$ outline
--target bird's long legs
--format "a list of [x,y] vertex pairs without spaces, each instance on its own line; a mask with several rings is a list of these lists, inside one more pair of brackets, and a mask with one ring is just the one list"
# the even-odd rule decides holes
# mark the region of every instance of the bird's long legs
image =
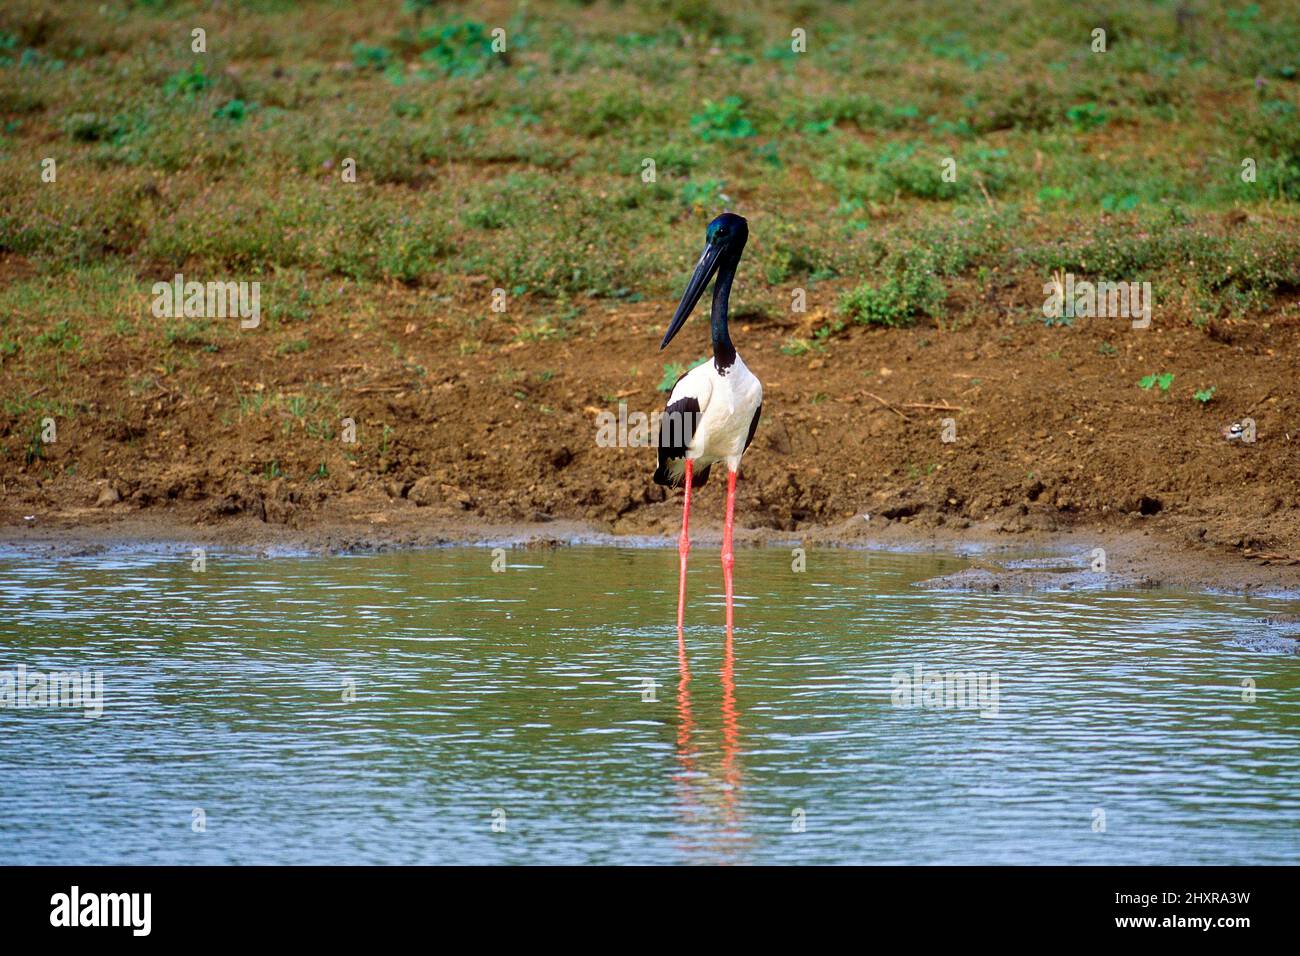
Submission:
[[727,639],[731,639],[733,624],[733,581],[732,572],[734,563],[733,544],[733,525],[737,471],[728,467],[728,479],[726,508],[721,559],[723,571],[725,592],[725,622]]
[[679,576],[679,596],[677,616],[677,627],[680,650],[684,651],[684,610],[685,602],[687,561],[690,548],[689,531],[689,518],[691,499],[693,471],[693,461],[688,457],[685,461],[685,470],[684,499],[682,529],[678,544],[680,569]]

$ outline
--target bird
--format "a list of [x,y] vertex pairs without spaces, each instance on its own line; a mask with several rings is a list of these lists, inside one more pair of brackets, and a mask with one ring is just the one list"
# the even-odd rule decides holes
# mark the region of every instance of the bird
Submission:
[[1247,426],[1248,420],[1244,420],[1234,422],[1229,425],[1222,428],[1220,433],[1225,440],[1230,441],[1246,440],[1249,443],[1253,436]]
[[660,345],[661,352],[677,335],[715,275],[711,314],[712,358],[684,373],[674,385],[660,419],[657,447],[658,466],[653,476],[656,484],[684,488],[682,528],[678,542],[679,572],[677,627],[679,642],[683,640],[687,560],[690,548],[689,523],[692,489],[705,485],[713,465],[722,461],[727,469],[727,495],[721,559],[724,580],[726,634],[730,639],[733,627],[733,532],[736,478],[742,455],[752,442],[762,411],[763,391],[759,379],[749,370],[733,346],[728,327],[728,302],[732,285],[748,236],[748,222],[740,216],[726,211],[707,225],[705,247]]

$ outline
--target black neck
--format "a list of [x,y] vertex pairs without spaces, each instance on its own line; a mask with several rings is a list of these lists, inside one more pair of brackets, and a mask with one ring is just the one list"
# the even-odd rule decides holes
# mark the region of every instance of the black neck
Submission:
[[719,371],[724,372],[734,364],[736,352],[729,335],[728,324],[728,303],[730,291],[740,258],[741,249],[737,249],[734,253],[728,253],[719,266],[712,300],[711,323],[712,341],[715,364]]

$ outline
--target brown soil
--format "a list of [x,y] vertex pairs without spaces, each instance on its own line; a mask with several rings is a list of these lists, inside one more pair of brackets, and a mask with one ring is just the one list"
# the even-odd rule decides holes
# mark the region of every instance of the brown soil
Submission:
[[[345,315],[313,320],[310,352],[277,354],[276,341],[302,335],[301,329],[243,333],[163,375],[145,395],[132,385],[158,364],[150,345],[114,339],[101,360],[72,368],[54,388],[78,411],[43,458],[26,464],[13,452],[29,424],[0,410],[0,435],[11,449],[0,461],[0,536],[11,542],[176,537],[217,542],[341,548],[518,534],[522,525],[564,540],[579,532],[670,536],[680,525],[679,499],[651,482],[654,449],[597,447],[595,414],[625,400],[631,412],[657,409],[664,358],[687,362],[706,353],[706,322],[694,318],[664,356],[656,348],[672,303],[590,304],[558,334],[528,334],[544,307],[515,304],[524,317],[507,322],[431,303],[428,294],[395,286],[362,325]],[[1123,320],[1078,319],[1071,328],[1046,328],[1027,307],[990,303],[987,317],[962,328],[849,329],[821,351],[787,355],[782,344],[828,322],[826,310],[779,319],[735,318],[732,337],[766,388],[763,421],[742,469],[737,522],[761,538],[857,543],[1004,538],[1025,543],[1072,533],[1099,540],[1160,541],[1160,554],[1217,555],[1218,579],[1228,586],[1300,587],[1300,399],[1295,372],[1300,323],[1291,307],[1272,318],[1199,329],[1156,321],[1149,330],[1131,330]],[[314,437],[286,413],[238,415],[237,394],[305,394],[313,389],[334,397],[337,416],[356,419],[358,444]],[[720,521],[723,484],[715,480],[696,497],[699,528],[706,533]],[[1226,442],[1220,428],[1248,414],[1258,423],[1256,443]],[[1139,377],[1164,370],[1177,372],[1169,394],[1137,388]],[[1190,391],[1214,384],[1214,400],[1203,408]],[[956,442],[941,441],[942,418],[956,420]],[[1025,288],[1012,296],[1041,304],[1037,290]],[[329,476],[310,480],[323,463]]]

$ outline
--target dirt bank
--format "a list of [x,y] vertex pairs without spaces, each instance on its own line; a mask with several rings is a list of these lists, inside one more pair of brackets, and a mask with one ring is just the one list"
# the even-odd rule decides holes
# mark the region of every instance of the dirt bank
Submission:
[[[29,430],[21,414],[5,410],[0,427],[11,446],[0,470],[0,536],[7,540],[189,539],[214,543],[348,548],[528,534],[566,538],[582,532],[670,537],[680,525],[680,501],[652,483],[653,448],[600,446],[597,416],[660,408],[664,359],[689,361],[704,353],[703,326],[690,327],[665,357],[655,350],[670,303],[590,306],[555,335],[524,336],[516,325],[480,323],[475,346],[462,347],[468,317],[452,311],[430,320],[427,297],[401,287],[390,290],[381,334],[355,332],[347,310],[316,327],[310,359],[275,347],[292,329],[237,336],[215,353],[196,347],[192,362],[153,371],[148,346],[127,337],[90,343],[103,357],[63,371],[58,439],[25,461],[15,442]],[[1082,320],[1068,328],[1050,328],[999,299],[985,317],[962,328],[848,329],[826,349],[791,355],[790,340],[826,322],[828,314],[735,320],[735,340],[766,387],[763,420],[739,482],[738,521],[752,538],[840,543],[996,540],[1020,544],[1080,539],[1140,542],[1133,559],[1151,569],[1145,542],[1160,541],[1160,556],[1212,556],[1217,571],[1203,580],[1231,587],[1294,586],[1300,579],[1300,407],[1294,356],[1300,348],[1300,320],[1283,313],[1267,321],[1129,329],[1122,320]],[[724,486],[714,481],[697,496],[698,529],[718,525]],[[1256,421],[1256,443],[1226,442],[1222,426],[1247,415]],[[1169,392],[1138,387],[1139,378],[1168,369],[1178,371]],[[1189,394],[1212,384],[1216,392],[1207,406]],[[343,441],[344,418],[356,422],[356,442]],[[1155,567],[1154,580],[1195,580]],[[955,428],[955,441],[944,441],[944,419]]]
[[[602,447],[597,440],[599,413],[652,411],[662,405],[663,357],[654,349],[668,303],[589,308],[559,335],[524,339],[511,327],[482,325],[475,349],[458,348],[464,316],[430,321],[419,293],[395,287],[384,312],[397,350],[351,332],[347,318],[321,325],[310,359],[269,351],[275,335],[238,337],[214,355],[196,349],[195,361],[150,378],[146,347],[114,339],[111,360],[77,369],[60,387],[71,414],[36,458],[3,460],[0,537],[12,541],[189,540],[226,544],[340,549],[538,535],[566,539],[582,534],[671,536],[680,522],[679,501],[649,480],[655,454],[649,447]],[[1243,587],[1294,587],[1300,580],[1300,405],[1295,366],[1300,320],[1129,330],[1122,321],[1095,320],[1057,329],[991,308],[989,318],[960,329],[848,330],[826,350],[791,354],[790,338],[826,321],[826,315],[736,321],[736,340],[766,387],[763,420],[739,484],[738,519],[751,539],[829,543],[1006,541],[1018,546],[1079,539],[1132,542],[1133,561],[1155,580]],[[696,497],[701,530],[720,522],[723,486],[715,481]],[[1256,421],[1256,443],[1226,442],[1221,427],[1246,415]],[[1179,370],[1168,393],[1138,388],[1140,377],[1168,368]],[[688,330],[667,358],[693,360],[704,339]],[[1204,577],[1169,569],[1179,555],[1218,569]],[[1215,398],[1206,406],[1183,393],[1212,384]],[[343,442],[344,418],[356,422],[356,442]],[[944,419],[955,428],[955,441],[944,441]]]

